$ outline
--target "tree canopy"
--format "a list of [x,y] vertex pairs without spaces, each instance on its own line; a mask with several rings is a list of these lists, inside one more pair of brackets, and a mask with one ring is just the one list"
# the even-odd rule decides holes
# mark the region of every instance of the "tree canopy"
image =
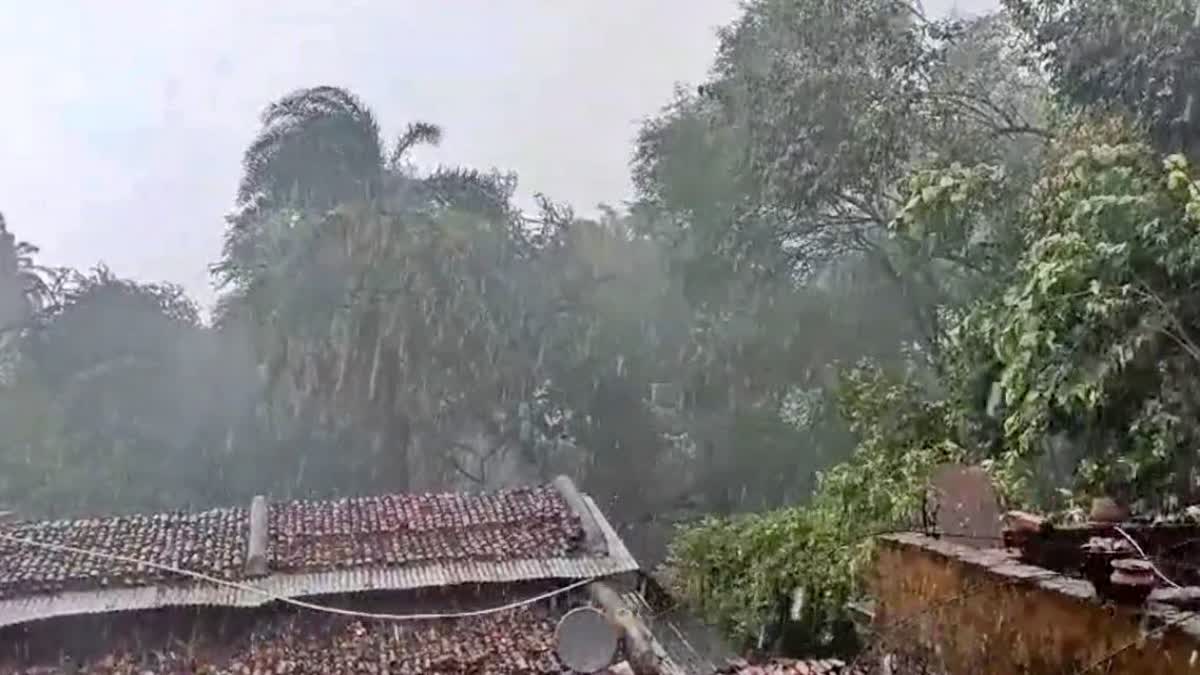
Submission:
[[[227,505],[263,492],[289,497],[403,490],[481,489],[533,482],[567,471],[595,497],[645,563],[667,562],[683,598],[737,638],[763,648],[849,650],[846,602],[858,596],[873,533],[913,525],[934,466],[963,460],[986,467],[1011,505],[1064,510],[1093,495],[1116,496],[1144,511],[1169,510],[1198,498],[1200,316],[1192,303],[1200,278],[1197,108],[1200,8],[1182,0],[1006,0],[1003,11],[970,20],[932,18],[902,0],[750,0],[719,34],[711,72],[644,119],[631,150],[632,199],[585,215],[540,194],[533,210],[519,208],[517,175],[495,167],[418,168],[409,152],[444,135],[435,123],[405,121],[393,137],[367,103],[343,87],[315,86],[286,94],[266,107],[243,160],[213,277],[221,293],[210,318],[175,285],[130,279],[101,265],[86,272],[48,269],[0,218],[0,500],[28,516]],[[785,611],[798,588],[805,600],[798,619]],[[665,555],[677,522],[688,523]]]

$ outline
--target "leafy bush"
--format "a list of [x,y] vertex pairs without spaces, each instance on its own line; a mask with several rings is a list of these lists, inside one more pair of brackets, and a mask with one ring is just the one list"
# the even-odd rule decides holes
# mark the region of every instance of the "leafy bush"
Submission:
[[931,400],[912,379],[893,376],[866,362],[844,375],[839,394],[842,412],[860,441],[851,459],[822,475],[812,501],[807,505],[727,519],[710,519],[681,532],[672,549],[677,590],[708,617],[737,638],[749,640],[765,625],[774,621],[797,587],[803,590],[804,606],[801,619],[816,642],[827,642],[833,637],[829,628],[847,619],[845,603],[860,592],[861,571],[868,560],[872,535],[882,531],[910,528],[919,513],[928,476],[935,465],[961,458],[961,449],[945,440],[950,437],[945,404]]

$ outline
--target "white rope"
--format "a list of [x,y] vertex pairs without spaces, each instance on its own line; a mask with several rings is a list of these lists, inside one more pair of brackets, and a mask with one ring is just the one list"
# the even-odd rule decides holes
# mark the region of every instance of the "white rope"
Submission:
[[570,591],[595,581],[595,578],[584,579],[552,591],[501,606],[477,610],[442,613],[410,614],[402,615],[398,614],[363,612],[307,602],[275,594],[256,587],[165,564],[66,545],[38,541],[0,533],[0,540],[36,547],[53,551],[71,553],[144,566],[259,595],[271,600],[314,611],[371,620],[392,621],[414,621],[469,618],[499,613],[531,605]]
[[1159,578],[1169,585],[1175,588],[1181,588],[1181,586],[1167,577],[1158,568],[1149,558],[1143,549],[1125,530],[1118,526],[1114,525],[1113,529],[1128,541],[1136,550],[1144,560],[1150,563],[1151,568]]

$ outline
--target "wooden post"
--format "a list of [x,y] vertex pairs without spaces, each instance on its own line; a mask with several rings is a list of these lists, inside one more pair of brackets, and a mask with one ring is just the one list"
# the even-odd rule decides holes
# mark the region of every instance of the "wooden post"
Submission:
[[587,586],[592,599],[600,608],[608,619],[620,632],[628,659],[629,664],[635,675],[662,675],[662,662],[652,646],[653,638],[648,630],[621,599],[620,595],[610,586],[602,582],[594,582]]

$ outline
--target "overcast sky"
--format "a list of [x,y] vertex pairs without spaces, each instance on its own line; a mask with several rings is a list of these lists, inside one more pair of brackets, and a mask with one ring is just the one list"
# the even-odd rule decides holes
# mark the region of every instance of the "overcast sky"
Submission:
[[[206,268],[219,254],[224,215],[233,200],[241,153],[257,130],[257,114],[269,101],[299,87],[328,84],[350,88],[373,108],[389,136],[417,118],[442,124],[446,135],[440,148],[415,155],[422,164],[445,163],[516,170],[524,196],[540,190],[585,212],[599,202],[618,203],[629,196],[627,161],[639,120],[666,103],[676,82],[695,83],[704,76],[715,46],[714,30],[736,16],[737,0],[460,0],[446,1],[256,0],[23,2],[0,0],[0,210],[17,236],[41,246],[45,263],[85,268],[102,261],[124,277],[181,283],[206,306],[213,297]],[[996,6],[996,0],[927,0],[931,13],[955,7],[971,12]]]

